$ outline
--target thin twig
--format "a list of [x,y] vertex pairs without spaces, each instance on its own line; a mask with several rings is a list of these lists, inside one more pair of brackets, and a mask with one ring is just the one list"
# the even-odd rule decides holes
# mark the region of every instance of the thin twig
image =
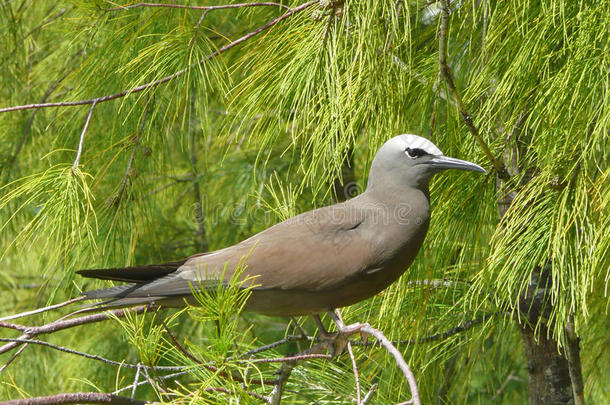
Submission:
[[378,384],[376,383],[372,385],[370,389],[365,396],[362,401],[362,404],[360,405],[367,405],[370,401],[372,398],[378,387]]
[[[442,340],[468,330],[494,316],[502,312],[497,312],[490,314],[486,314],[474,319],[465,322],[446,331],[423,337],[415,339],[405,339],[396,341],[392,341],[392,344],[397,345],[409,345],[427,343],[433,341]],[[366,347],[379,345],[379,343],[365,342],[352,342],[353,345]]]
[[263,352],[293,341],[306,340],[312,341],[314,338],[306,336],[298,336],[290,335],[278,341],[262,346],[258,348],[252,349],[240,355],[239,354],[239,358],[249,357],[253,354],[255,354]]
[[67,353],[102,362],[111,365],[123,368],[137,369],[146,368],[155,369],[161,371],[179,371],[184,370],[188,367],[180,366],[147,366],[140,364],[134,364],[110,360],[98,355],[94,355],[50,343],[45,341],[19,338],[0,338],[0,342],[18,342],[26,344],[34,344],[44,346]]
[[76,157],[73,164],[73,170],[76,170],[78,168],[80,159],[82,153],[82,149],[85,135],[87,131],[93,111],[97,103],[95,100],[91,105],[89,112],[87,116],[86,121],[81,133]]
[[268,358],[256,359],[239,361],[236,363],[276,363],[297,362],[305,360],[314,359],[329,359],[333,357],[329,354],[313,353],[309,353],[307,354],[298,354],[293,356],[289,356],[277,358]]
[[[150,383],[146,380],[145,380],[127,386],[119,389],[113,392],[112,394],[115,395],[120,393],[134,388],[134,386],[137,387],[148,384]],[[191,372],[192,371],[183,371],[159,377],[157,378],[160,380],[165,380],[182,376],[187,374]]]
[[131,398],[118,396],[112,394],[93,392],[81,392],[77,393],[65,393],[48,396],[27,398],[0,402],[0,405],[44,405],[67,404],[77,404],[81,403],[94,404],[104,404],[104,403],[116,405],[142,405],[149,404],[150,402],[132,399]]
[[367,324],[358,324],[345,325],[337,316],[333,311],[328,311],[330,316],[339,327],[339,333],[348,336],[355,333],[364,333],[374,337],[395,359],[398,366],[403,373],[408,383],[412,397],[410,401],[415,405],[421,405],[417,383],[411,370],[400,352],[385,336],[380,330],[373,328]]
[[506,387],[510,382],[511,381],[515,380],[516,381],[520,381],[521,379],[513,374],[513,372],[512,371],[509,375],[498,389],[492,398],[490,402],[494,402],[502,393]]
[[169,328],[165,321],[161,316],[159,319],[168,335],[177,349],[184,354],[187,358],[191,360],[197,364],[202,364],[201,360],[196,358],[194,355],[184,348],[173,334]]
[[411,393],[412,398],[411,400],[414,405],[421,405],[417,383],[414,375],[402,355],[398,350],[385,336],[382,332],[367,325],[364,325],[361,329],[361,331],[375,337],[380,343],[395,359],[399,368],[400,368],[407,380]]
[[465,322],[459,325],[444,332],[438,333],[420,338],[416,339],[406,340],[401,340],[395,343],[401,345],[419,344],[439,340],[443,340],[449,337],[465,331],[474,327],[475,326],[480,324],[498,314],[498,313],[486,314],[479,317]]
[[147,102],[142,119],[139,126],[138,131],[133,141],[133,145],[130,157],[123,177],[121,183],[116,199],[113,201],[116,206],[120,203],[128,181],[131,174],[131,169],[132,169],[140,138],[147,119],[148,112],[149,106]]
[[49,311],[55,309],[63,307],[68,305],[85,299],[85,297],[78,297],[73,299],[57,304],[37,309],[21,313],[0,318],[0,322],[15,319]]
[[[162,78],[136,87],[132,89],[113,94],[85,100],[63,102],[43,103],[14,106],[0,109],[0,113],[23,110],[38,108],[63,107],[86,105],[97,103],[101,103],[120,98],[152,88],[168,82],[184,74],[196,65],[193,65],[178,71],[168,76]],[[213,58],[244,42],[284,20],[289,17],[302,11],[318,3],[318,0],[310,0],[310,1],[291,9],[282,15],[272,20],[249,33],[222,47],[200,60],[197,64],[200,65]]]
[[[356,390],[357,396],[357,405],[361,405],[362,401],[361,394],[361,389],[358,370],[356,360],[353,351],[352,346],[350,341],[348,339],[347,344],[347,349],[352,363],[352,367],[355,379]],[[345,326],[341,315],[338,309],[336,309],[335,312],[342,325]]]
[[138,366],[136,370],[136,374],[134,378],[134,381],[132,391],[130,397],[131,398],[133,399],[135,396],[137,388],[137,384],[139,381],[140,374],[141,370],[141,363],[138,363]]
[[[59,331],[86,324],[95,323],[116,317],[120,318],[126,316],[127,313],[140,314],[157,308],[150,306],[139,306],[131,309],[119,309],[112,311],[85,316],[77,318],[70,319],[52,322],[41,326],[31,327],[27,327],[23,326],[24,332],[20,339],[29,339],[35,336],[52,333]],[[21,345],[21,343],[16,342],[12,342],[0,347],[0,355],[16,347]],[[0,323],[0,327],[5,326]],[[10,324],[12,326],[16,325]]]
[[279,405],[281,402],[281,400],[286,383],[291,374],[295,364],[287,363],[283,363],[278,372],[278,381],[266,401],[271,405]]
[[440,0],[441,8],[441,12],[439,36],[439,67],[440,73],[444,78],[451,93],[456,102],[459,111],[465,124],[483,151],[486,156],[493,166],[497,174],[500,179],[506,180],[510,177],[503,162],[495,157],[487,144],[480,134],[478,128],[475,126],[471,116],[468,112],[456,87],[450,70],[447,63],[447,49],[450,14],[449,0]]
[[176,4],[156,3],[139,3],[106,9],[104,11],[113,11],[126,10],[136,8],[172,8],[177,9],[200,10],[210,11],[211,10],[230,9],[237,8],[258,7],[265,6],[280,7],[286,10],[290,10],[290,8],[286,5],[274,2],[255,2],[251,3],[241,3],[220,5],[208,6],[196,6]]
[[18,349],[6,362],[0,368],[0,374],[6,370],[11,363],[25,350],[28,344],[26,343]]

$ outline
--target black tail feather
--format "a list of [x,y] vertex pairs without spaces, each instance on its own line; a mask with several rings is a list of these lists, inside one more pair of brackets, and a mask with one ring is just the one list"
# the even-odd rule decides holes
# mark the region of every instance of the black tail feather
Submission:
[[185,259],[181,261],[164,263],[164,264],[147,265],[119,268],[95,269],[79,270],[76,273],[84,277],[106,280],[140,283],[154,280],[172,273],[185,263]]

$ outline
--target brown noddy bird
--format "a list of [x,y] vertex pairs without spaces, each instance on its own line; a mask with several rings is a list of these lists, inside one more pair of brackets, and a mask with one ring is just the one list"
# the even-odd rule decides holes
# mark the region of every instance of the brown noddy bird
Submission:
[[433,175],[446,169],[458,169],[487,173],[484,169],[473,163],[445,156],[431,141],[415,135],[403,134],[388,140],[378,151],[372,163],[365,192],[348,201],[306,212],[275,225],[233,246],[207,253],[197,254],[178,262],[122,268],[84,270],[77,272],[85,277],[130,282],[122,286],[83,292],[87,299],[105,299],[100,308],[121,307],[153,303],[163,306],[184,306],[186,301],[195,305],[192,289],[214,289],[226,284],[236,270],[240,268],[239,278],[252,288],[244,310],[268,315],[287,316],[314,314],[353,304],[376,294],[390,285],[410,266],[422,244],[428,229],[430,214],[428,182]]

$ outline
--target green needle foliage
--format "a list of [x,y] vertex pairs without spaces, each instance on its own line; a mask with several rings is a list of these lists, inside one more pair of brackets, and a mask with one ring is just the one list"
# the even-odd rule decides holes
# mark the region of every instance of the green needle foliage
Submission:
[[[439,175],[431,185],[432,215],[429,233],[417,259],[401,279],[375,297],[341,311],[346,322],[368,322],[396,342],[416,376],[424,404],[526,404],[535,356],[523,347],[528,333],[565,357],[577,335],[587,404],[610,403],[608,342],[610,263],[609,175],[610,71],[608,24],[609,1],[470,0],[450,2],[446,28],[441,20],[444,2],[408,0],[333,0],[316,2],[223,52],[224,47],[305,3],[292,0],[277,5],[206,10],[173,7],[129,6],[135,2],[0,0],[0,108],[34,103],[69,102],[118,94],[116,99],[90,104],[0,112],[0,317],[73,298],[81,290],[106,287],[111,283],[73,277],[77,269],[165,262],[229,246],[296,214],[348,197],[347,190],[364,190],[371,160],[380,145],[395,134],[411,132],[428,137],[447,155],[474,161],[491,170],[488,176],[449,172]],[[314,322],[305,317],[292,320],[260,316],[241,311],[249,290],[229,289],[197,292],[198,307],[129,316],[37,337],[48,342],[117,361],[151,367],[184,367],[182,375],[162,380],[175,371],[118,367],[31,344],[0,375],[0,400],[82,391],[115,392],[147,377],[159,383],[138,385],[135,399],[184,403],[262,403],[272,392],[280,364],[256,361],[296,354],[312,345],[299,337],[303,330],[316,337]],[[333,360],[311,359],[293,369],[284,389],[281,403],[354,403],[356,383],[348,355]],[[378,347],[358,343],[354,348],[362,396],[373,390],[370,404],[396,403],[410,399],[410,392],[391,355]],[[439,63],[439,33],[446,29],[448,66],[461,102],[441,74]],[[14,321],[36,326],[60,317],[55,312]],[[207,6],[238,3],[234,0],[181,1],[170,5]],[[508,177],[496,173],[480,142],[505,166]],[[480,134],[480,141],[467,130],[460,103]],[[251,351],[286,337],[288,342],[260,353]],[[20,333],[3,328],[0,337],[16,338]],[[536,286],[542,302],[527,301]],[[0,364],[6,363],[15,351],[0,355]],[[82,140],[82,155],[74,164]],[[131,396],[131,387],[118,394]]]

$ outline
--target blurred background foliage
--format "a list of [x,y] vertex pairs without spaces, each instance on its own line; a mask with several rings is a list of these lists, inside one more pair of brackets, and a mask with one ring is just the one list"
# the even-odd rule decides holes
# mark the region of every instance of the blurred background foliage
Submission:
[[[187,69],[171,81],[94,106],[78,166],[73,165],[90,105],[32,109],[0,113],[0,316],[74,298],[80,290],[109,285],[73,276],[78,269],[169,261],[234,244],[292,215],[356,195],[364,189],[371,158],[383,141],[406,131],[430,137],[446,154],[493,167],[463,122],[451,92],[438,72],[441,1],[319,1],[216,57],[210,54],[303,3],[215,10],[154,7],[123,8],[125,1],[0,1],[0,108],[23,104],[83,100],[125,91]],[[580,341],[586,400],[592,404],[609,403],[608,309],[609,255],[608,127],[610,121],[608,31],[609,1],[468,0],[451,2],[447,60],[459,92],[485,143],[508,170],[509,178],[449,173],[437,177],[431,187],[433,214],[429,234],[416,262],[399,281],[377,296],[341,311],[346,322],[369,322],[392,339],[421,341],[399,346],[416,375],[425,404],[526,403],[528,372],[516,311],[534,272],[547,269],[551,282],[543,319],[534,326],[565,350],[567,322],[572,322]],[[138,387],[135,398],[196,403],[262,403],[250,393],[270,394],[260,379],[271,379],[279,366],[238,361],[238,354],[300,332],[290,320],[239,313],[239,295],[221,294],[202,307],[137,316],[59,332],[46,337],[47,341],[116,360],[151,365],[195,365],[178,349],[163,326],[164,321],[195,357],[221,364],[224,370],[253,378],[246,386],[221,373],[199,368],[164,383],[165,394],[148,384]],[[83,391],[111,392],[132,384],[137,370],[115,367],[42,347],[28,347],[14,363],[0,373],[0,399]],[[284,393],[284,403],[353,403],[355,386],[350,360],[345,354],[336,361],[312,360],[294,369]],[[381,349],[356,346],[363,395],[378,384],[371,403],[394,403],[409,398],[408,388],[390,356]],[[281,356],[306,348],[305,342],[291,342],[263,354]],[[169,3],[200,6],[228,4],[219,0],[189,1]],[[55,315],[44,314],[26,319],[32,325],[50,321]],[[315,329],[309,318],[295,320],[312,335]],[[460,333],[446,333],[461,325],[470,325]]]

